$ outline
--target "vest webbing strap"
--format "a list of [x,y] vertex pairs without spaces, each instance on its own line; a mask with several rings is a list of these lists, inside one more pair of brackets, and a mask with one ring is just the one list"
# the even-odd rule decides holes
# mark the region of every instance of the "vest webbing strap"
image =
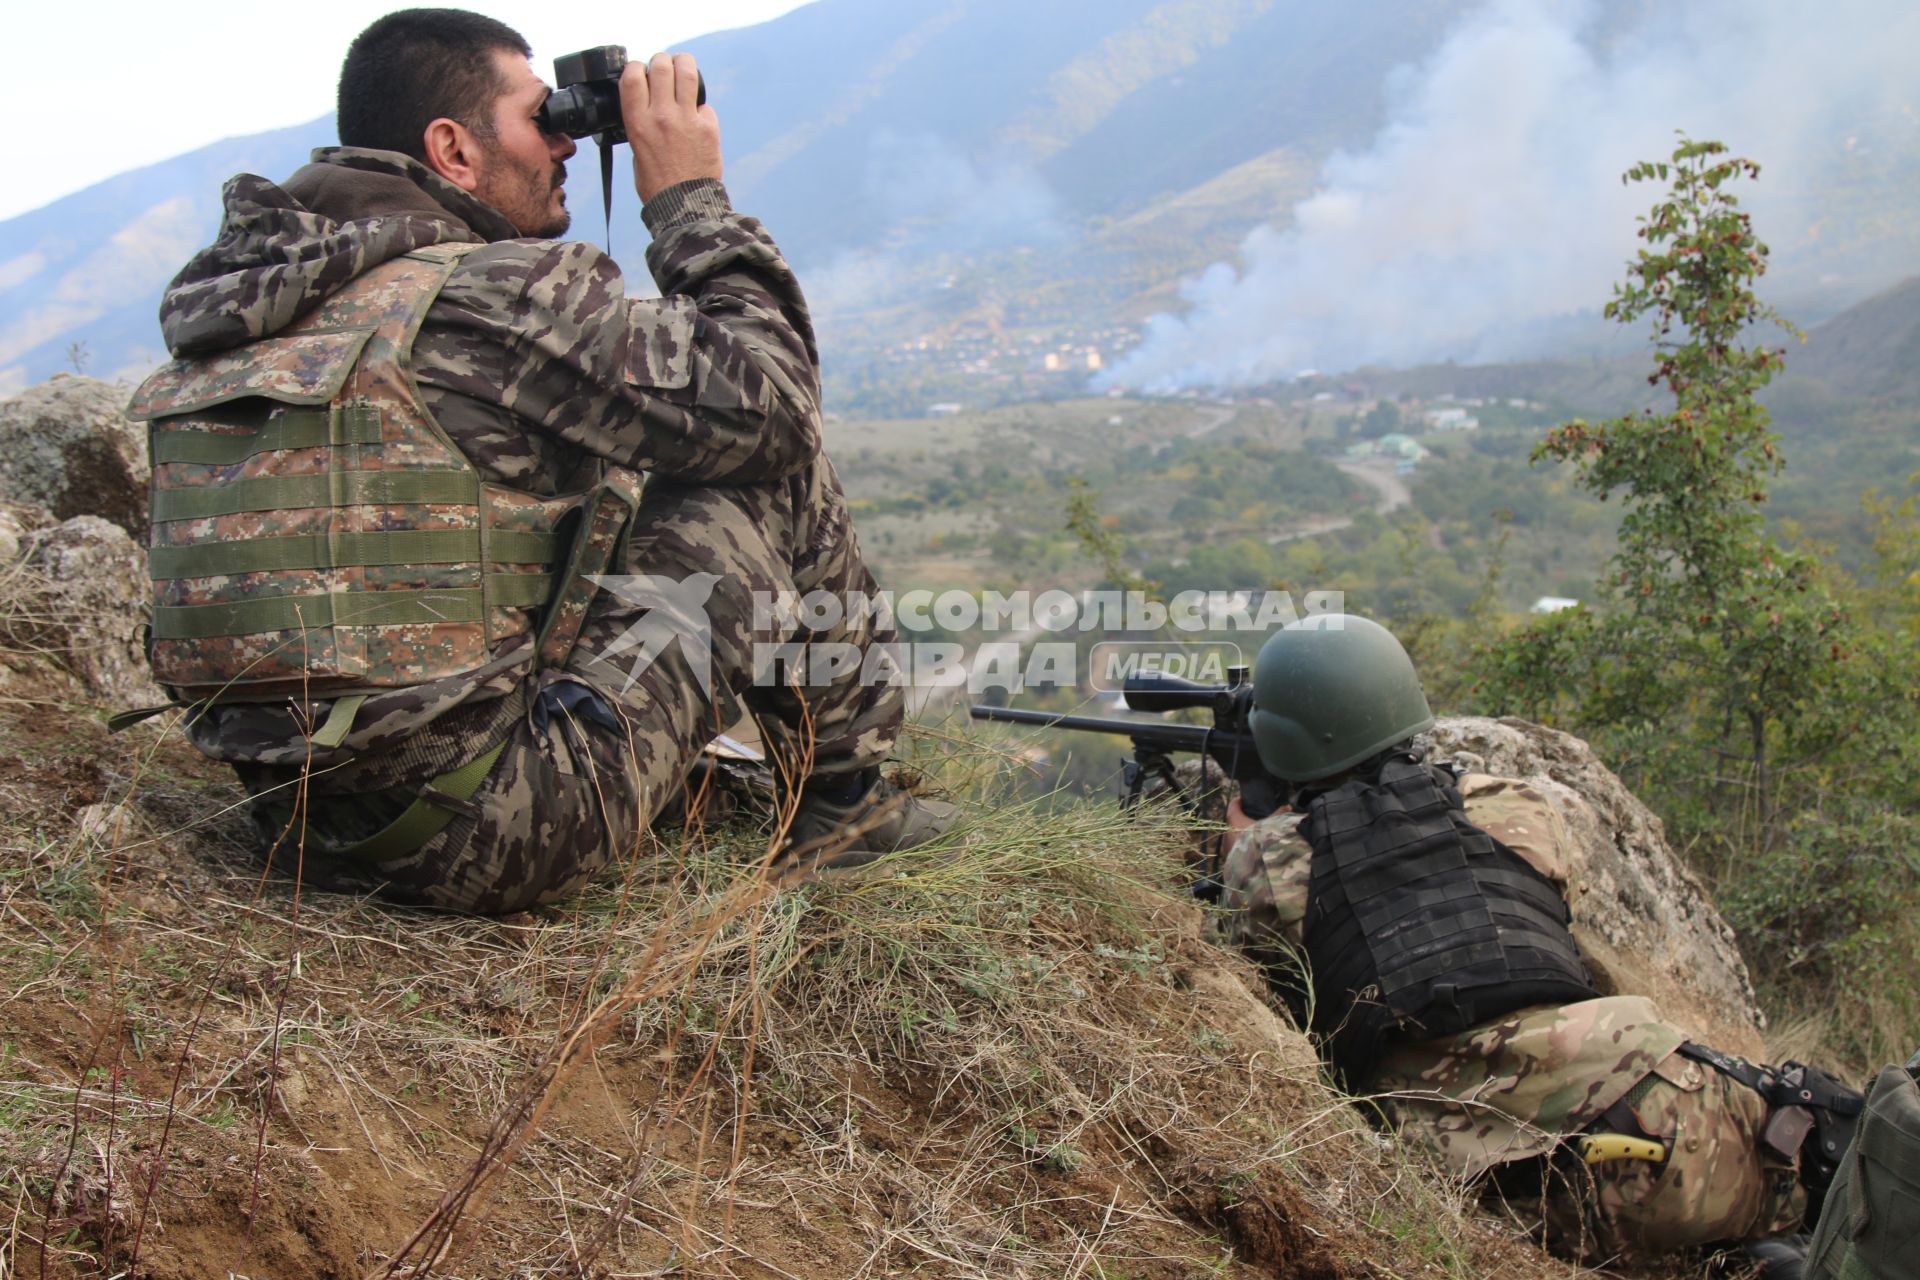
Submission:
[[382,426],[378,408],[371,405],[352,405],[334,415],[326,408],[289,409],[275,416],[257,430],[238,432],[217,432],[198,429],[162,428],[154,430],[149,443],[153,464],[182,463],[208,465],[233,465],[264,452],[338,445],[382,444]]
[[310,832],[307,837],[309,848],[335,859],[372,862],[387,861],[414,853],[453,821],[457,808],[434,803],[441,798],[462,806],[475,794],[504,751],[508,740],[503,739],[488,751],[461,766],[432,778],[422,795],[388,825],[372,835],[348,845],[335,846]]
[[563,667],[571,654],[598,586],[594,580],[611,565],[639,503],[642,483],[637,475],[622,468],[612,468],[582,505],[583,516],[562,573],[536,639],[537,656],[542,667]]
[[507,564],[548,565],[557,559],[565,541],[556,533],[547,531],[494,530],[488,536],[489,560],[494,563]]
[[[365,566],[422,565],[477,563],[481,560],[481,534],[475,529],[403,530],[294,535],[183,547],[155,547],[149,554],[150,576],[158,581],[249,573]],[[544,565],[552,561],[560,549],[560,539],[550,532],[494,531],[489,538],[489,552],[493,563]]]
[[365,694],[342,697],[335,700],[324,723],[310,735],[310,740],[316,747],[333,748],[340,746],[351,729],[360,707],[366,700]]
[[158,640],[192,639],[326,628],[334,626],[467,623],[480,621],[483,595],[478,587],[409,591],[362,591],[274,597],[194,606],[156,606],[152,622],[152,636]]
[[445,503],[471,505],[478,503],[480,483],[477,472],[433,471],[352,471],[313,475],[260,477],[215,487],[160,490],[153,495],[152,518],[156,521],[205,518],[249,512],[365,505]]
[[261,598],[228,603],[155,607],[151,627],[156,640],[196,639],[347,626],[428,625],[481,622],[484,606],[534,608],[545,602],[553,587],[550,574],[488,574],[489,601],[478,586],[446,589],[353,591]]
[[490,605],[497,607],[536,608],[545,604],[552,595],[554,580],[553,575],[542,573],[489,573],[487,579]]

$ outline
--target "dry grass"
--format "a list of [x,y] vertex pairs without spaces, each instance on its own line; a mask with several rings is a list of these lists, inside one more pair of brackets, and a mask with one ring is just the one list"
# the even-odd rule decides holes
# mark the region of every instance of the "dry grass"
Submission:
[[623,873],[560,908],[494,921],[435,915],[260,879],[232,785],[159,730],[109,740],[80,720],[0,708],[0,1078],[0,1276],[549,1276],[1452,1277],[1573,1275],[1369,1129],[1356,1109],[1325,1089],[1308,1047],[1267,1007],[1251,969],[1206,941],[1204,916],[1184,898],[1176,827],[1092,805],[1054,813],[990,804],[1007,759],[964,743],[936,743],[941,783],[980,801],[971,837],[862,881],[777,883],[763,869],[769,831],[748,821],[676,830],[637,852]]
[[[0,678],[13,673],[30,673],[38,683],[65,682],[64,659],[70,642],[53,603],[55,596],[54,585],[43,571],[22,554],[9,562],[0,562]],[[0,680],[0,688],[13,681]]]

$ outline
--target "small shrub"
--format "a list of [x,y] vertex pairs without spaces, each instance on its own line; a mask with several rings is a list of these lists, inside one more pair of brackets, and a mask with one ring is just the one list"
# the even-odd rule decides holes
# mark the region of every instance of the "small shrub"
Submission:
[[1920,1040],[1920,1013],[1912,993],[1911,966],[1920,931],[1920,822],[1909,816],[1882,811],[1837,818],[1811,814],[1794,821],[1781,848],[1753,852],[1720,888],[1720,904],[1743,939],[1743,949],[1770,1004],[1793,1010],[1829,1009],[1842,1042],[1831,1046],[1860,1069],[1908,1055]]

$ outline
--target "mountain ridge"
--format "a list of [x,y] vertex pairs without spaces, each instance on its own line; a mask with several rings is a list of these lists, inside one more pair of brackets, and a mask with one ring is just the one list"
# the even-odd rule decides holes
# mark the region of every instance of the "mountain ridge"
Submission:
[[[1229,208],[1144,245],[1098,238],[1105,220],[1141,215],[1284,145],[1308,172],[1336,145],[1363,140],[1380,123],[1382,85],[1391,67],[1416,55],[1469,0],[1389,0],[1371,20],[1385,36],[1343,24],[1299,0],[1082,0],[1039,8],[1018,0],[950,0],[921,8],[873,0],[823,0],[762,24],[692,39],[719,108],[729,156],[728,182],[739,208],[762,212],[800,270],[816,274],[853,254],[886,256],[882,270],[931,297],[946,271],[929,265],[955,245],[991,272],[1001,251],[1087,242],[1097,251],[1074,259],[1071,269],[1110,276],[1144,261],[1150,287],[1206,264],[1194,245],[1221,254],[1261,221],[1282,214],[1299,181],[1262,193],[1258,182]],[[281,180],[314,148],[334,142],[330,116],[269,134],[231,139],[119,176],[0,225],[0,392],[78,365],[106,377],[133,377],[162,355],[152,323],[169,253],[176,267],[215,232],[219,182],[241,170]],[[160,202],[181,198],[180,225],[154,242],[146,270],[121,275],[116,298],[95,297],[83,311],[58,309],[80,239],[106,242]],[[591,143],[572,166],[577,190],[594,185]],[[629,270],[641,268],[630,236],[616,229],[614,246]],[[632,227],[632,197],[616,189],[616,226]],[[594,218],[581,218],[574,233],[594,238]]]
[[[224,139],[168,160],[123,173],[0,224],[0,390],[11,392],[61,370],[86,371],[111,379],[137,376],[165,357],[156,322],[160,291],[192,253],[207,244],[218,225],[221,183],[236,173],[261,171],[284,176],[333,137],[332,115],[305,124]],[[118,247],[120,270],[106,276],[100,254]]]
[[[728,184],[738,207],[764,217],[806,284],[835,370],[894,380],[893,401],[911,401],[923,373],[981,403],[1037,393],[1019,374],[969,378],[952,369],[882,369],[902,338],[939,346],[967,336],[1021,332],[1020,341],[1119,356],[1112,336],[1158,312],[1181,312],[1202,275],[1245,274],[1259,245],[1293,234],[1295,213],[1419,121],[1417,88],[1446,70],[1450,50],[1495,19],[1471,0],[1383,0],[1360,15],[1294,0],[1068,0],[1042,7],[1019,0],[819,0],[770,22],[690,40],[712,87],[728,149]],[[326,116],[299,126],[226,140],[117,177],[0,224],[0,393],[75,366],[109,378],[134,377],[162,356],[154,321],[160,290],[175,268],[215,233],[220,181],[241,170],[280,180],[335,136]],[[1791,216],[1774,237],[1783,295],[1801,315],[1837,311],[1920,265],[1920,203],[1920,148],[1897,112],[1860,107],[1856,132],[1822,141],[1812,164],[1784,166],[1766,194]],[[1602,15],[1577,34],[1600,60],[1651,7],[1634,4]],[[614,247],[626,268],[644,278],[632,196],[617,182]],[[590,209],[597,184],[590,143],[573,165],[577,209]],[[1547,333],[1556,343],[1579,328],[1513,317],[1522,345]],[[1330,277],[1333,288],[1374,288],[1363,266]],[[595,240],[600,219],[587,214],[574,234]],[[873,411],[855,395],[835,402],[855,412]],[[1568,177],[1542,172],[1543,188]]]

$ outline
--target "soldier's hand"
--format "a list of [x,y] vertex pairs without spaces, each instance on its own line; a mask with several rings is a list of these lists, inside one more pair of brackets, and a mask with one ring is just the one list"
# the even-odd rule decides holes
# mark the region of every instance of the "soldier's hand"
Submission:
[[619,79],[622,115],[633,153],[635,188],[643,204],[668,187],[690,180],[723,177],[718,120],[711,106],[697,106],[699,76],[693,55],[659,53],[646,63],[629,62]]
[[1239,797],[1235,795],[1229,803],[1226,813],[1226,824],[1232,831],[1240,831],[1252,827],[1255,821],[1243,810]]

